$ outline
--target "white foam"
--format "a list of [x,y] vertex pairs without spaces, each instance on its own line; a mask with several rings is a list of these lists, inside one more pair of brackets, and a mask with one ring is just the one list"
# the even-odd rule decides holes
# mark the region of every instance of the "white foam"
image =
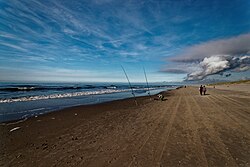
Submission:
[[[107,94],[123,92],[128,92],[132,90],[130,89],[119,89],[121,90],[113,89],[102,89],[104,90],[92,91],[77,92],[67,93],[58,94],[44,95],[31,96],[16,98],[12,98],[0,99],[0,103],[5,103],[20,102],[29,101],[42,100],[49,99],[66,98],[80,96],[96,95]],[[142,88],[140,89],[133,89],[134,91],[139,90],[143,90],[147,91],[148,90],[148,88]],[[154,88],[149,88],[149,89],[150,90],[156,89]]]
[[31,96],[16,98],[14,98],[0,99],[0,103],[5,103],[18,102],[29,101],[40,100],[49,99],[64,98],[71,97],[82,96],[93,95],[108,94],[122,92],[126,92],[131,90],[127,89],[120,90],[110,89],[105,89],[107,90],[91,91],[77,92],[69,93],[57,94],[45,95]]

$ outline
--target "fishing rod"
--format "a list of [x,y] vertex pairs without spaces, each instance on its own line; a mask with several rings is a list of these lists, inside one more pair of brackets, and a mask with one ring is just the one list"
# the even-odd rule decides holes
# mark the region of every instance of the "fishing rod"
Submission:
[[145,77],[148,90],[148,94],[150,98],[151,101],[151,96],[148,82],[146,72],[144,66],[143,68]]
[[125,70],[121,64],[121,68],[122,68],[124,73],[126,77],[131,90],[132,94],[134,98],[135,104],[138,105],[135,94],[134,93],[132,86],[130,82],[127,74]]

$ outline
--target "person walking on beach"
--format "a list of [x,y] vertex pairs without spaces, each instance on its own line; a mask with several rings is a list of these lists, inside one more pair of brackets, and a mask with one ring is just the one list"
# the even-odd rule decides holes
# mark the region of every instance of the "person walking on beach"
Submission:
[[204,85],[203,88],[204,96],[206,93],[206,87]]
[[203,87],[202,84],[199,88],[200,94],[201,96],[203,92]]

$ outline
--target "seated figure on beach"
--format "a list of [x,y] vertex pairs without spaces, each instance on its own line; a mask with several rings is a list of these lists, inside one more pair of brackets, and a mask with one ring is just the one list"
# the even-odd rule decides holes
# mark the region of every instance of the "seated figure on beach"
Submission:
[[159,100],[163,101],[164,100],[164,96],[161,94],[158,95]]
[[203,87],[202,84],[199,88],[200,94],[201,96],[203,92]]

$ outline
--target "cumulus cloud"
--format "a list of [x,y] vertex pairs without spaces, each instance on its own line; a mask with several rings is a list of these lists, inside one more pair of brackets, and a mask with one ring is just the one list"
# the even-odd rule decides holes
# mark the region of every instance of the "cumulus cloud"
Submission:
[[198,80],[202,79],[206,76],[213,74],[216,74],[225,70],[229,68],[230,68],[230,64],[228,60],[225,58],[228,56],[214,55],[216,56],[206,57],[198,64],[200,70],[194,71],[188,74],[187,79],[190,80]]
[[[210,75],[217,74],[227,71],[231,71],[238,72],[245,71],[250,69],[250,34],[245,34],[233,38],[214,41],[211,41],[190,47],[185,49],[183,53],[171,59],[169,59],[177,64],[177,68],[166,68],[161,71],[166,72],[171,72],[176,73],[186,71],[187,75],[186,80],[201,80],[205,78]],[[186,68],[187,66],[191,66],[190,68]]]
[[229,71],[230,70],[236,72],[246,71],[250,69],[250,56],[245,56],[241,57],[226,55],[212,55],[214,56],[206,57],[198,64],[197,63],[198,69],[198,70],[188,73],[186,80],[201,80],[210,75],[221,73],[225,71]]

